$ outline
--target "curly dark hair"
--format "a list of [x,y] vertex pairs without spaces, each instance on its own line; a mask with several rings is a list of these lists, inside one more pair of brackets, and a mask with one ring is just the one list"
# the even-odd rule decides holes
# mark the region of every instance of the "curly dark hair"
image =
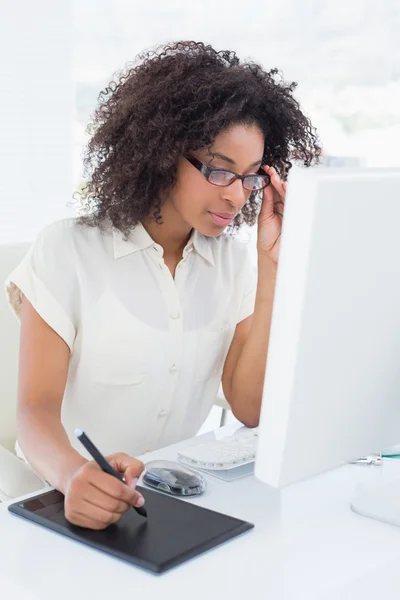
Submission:
[[[176,182],[178,156],[210,146],[220,132],[235,124],[259,125],[265,140],[263,163],[274,167],[285,181],[293,160],[301,161],[306,167],[318,161],[321,151],[315,130],[292,94],[298,84],[285,82],[277,68],[265,72],[259,64],[252,62],[242,63],[233,51],[216,51],[212,46],[192,41],[183,41],[140,54],[133,63],[128,63],[123,71],[117,72],[117,81],[111,81],[98,97],[98,105],[86,130],[90,138],[84,153],[84,185],[78,194],[81,212],[81,223],[99,227],[107,221],[126,235],[140,221],[149,216],[161,222],[160,210],[164,199]],[[243,222],[255,224],[261,196],[253,193],[231,226],[234,230]]]

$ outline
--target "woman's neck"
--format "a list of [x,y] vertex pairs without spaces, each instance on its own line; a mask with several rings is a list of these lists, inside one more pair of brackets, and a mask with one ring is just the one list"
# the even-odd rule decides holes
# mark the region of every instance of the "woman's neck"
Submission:
[[171,257],[181,257],[184,249],[190,237],[192,229],[172,207],[165,203],[161,210],[162,224],[158,224],[154,219],[147,218],[143,221],[143,225],[153,240],[162,247],[164,251],[164,255]]

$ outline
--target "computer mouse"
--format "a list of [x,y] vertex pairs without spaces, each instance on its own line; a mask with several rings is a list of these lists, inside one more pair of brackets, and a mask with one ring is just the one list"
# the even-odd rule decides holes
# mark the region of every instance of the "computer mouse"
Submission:
[[154,460],[145,464],[145,472],[142,479],[144,484],[150,487],[174,496],[186,496],[199,495],[204,492],[206,485],[205,479],[197,472],[177,462],[165,460]]

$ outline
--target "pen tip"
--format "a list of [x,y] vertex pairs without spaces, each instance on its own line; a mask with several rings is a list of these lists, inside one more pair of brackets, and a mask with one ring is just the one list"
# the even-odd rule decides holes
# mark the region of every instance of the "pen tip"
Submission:
[[80,437],[83,433],[84,432],[80,429],[78,428],[77,427],[74,431],[76,437]]

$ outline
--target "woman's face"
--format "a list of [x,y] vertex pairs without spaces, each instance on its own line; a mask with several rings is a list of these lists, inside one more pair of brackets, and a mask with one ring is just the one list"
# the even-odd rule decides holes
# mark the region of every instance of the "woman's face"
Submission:
[[[247,201],[251,192],[243,187],[242,181],[238,179],[228,186],[217,186],[208,182],[205,176],[186,159],[181,157],[178,163],[178,174],[177,183],[168,200],[187,225],[192,228],[207,236],[215,236],[221,234],[239,212]],[[264,140],[261,130],[255,125],[236,125],[218,134],[210,150],[204,149],[191,153],[192,156],[211,168],[228,170],[242,175],[256,174],[260,168],[264,150]]]

